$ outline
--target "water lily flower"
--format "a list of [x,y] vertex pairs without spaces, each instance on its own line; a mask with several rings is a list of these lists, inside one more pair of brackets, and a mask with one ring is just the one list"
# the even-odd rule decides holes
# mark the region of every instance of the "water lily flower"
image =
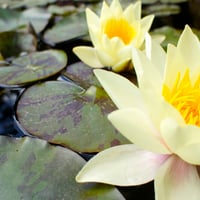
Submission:
[[133,49],[133,58],[139,86],[138,87],[133,84],[127,79],[115,73],[99,69],[95,71],[96,76],[119,109],[109,114],[108,118],[119,131],[133,143],[109,148],[101,152],[92,158],[83,168],[76,177],[77,182],[100,182],[115,185],[125,186],[138,185],[154,180],[155,194],[155,200],[200,200],[200,172],[199,168],[200,162],[200,61],[199,57],[200,53],[200,42],[196,36],[188,26],[186,26],[179,39],[177,46],[169,44],[166,53],[155,43],[151,43],[150,50],[146,55],[137,49]]
[[150,15],[141,18],[141,3],[142,2],[138,1],[134,4],[130,4],[124,11],[119,1],[120,0],[113,0],[109,8],[105,1],[103,3],[100,17],[98,16],[88,8],[86,10],[86,15],[90,37],[94,47],[80,46],[73,48],[73,52],[85,63],[91,67],[96,68],[111,67],[113,71],[118,72],[122,71],[128,68],[131,63],[131,52],[132,46],[139,48],[141,47],[144,41],[145,35],[149,30],[151,26],[154,16]]

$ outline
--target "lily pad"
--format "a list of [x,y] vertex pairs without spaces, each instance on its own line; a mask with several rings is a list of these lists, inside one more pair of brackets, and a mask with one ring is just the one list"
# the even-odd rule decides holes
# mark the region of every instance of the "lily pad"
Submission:
[[71,80],[72,80],[77,84],[85,89],[89,88],[92,85],[99,86],[99,87],[101,86],[99,82],[97,80],[93,73],[93,68],[90,67],[82,62],[78,62],[67,66],[66,71],[62,74],[64,75]]
[[100,199],[98,200],[110,199],[114,200],[117,199],[122,200],[124,199],[117,189],[108,185],[98,184],[79,184],[75,182],[75,176],[85,163],[85,161],[77,154],[65,148],[53,146],[42,140],[30,138],[29,137],[25,138],[17,139],[1,136],[0,139],[0,158],[1,162],[0,171],[0,198],[5,200],[22,199],[42,200],[45,199],[61,199],[72,200],[76,199],[83,200],[93,200]]
[[49,14],[45,9],[39,8],[34,8],[36,7],[28,9],[23,12],[22,11],[21,17],[24,18],[22,19],[28,23],[26,24],[31,23],[34,28],[34,31],[35,29],[36,33],[40,33],[46,26],[48,23],[51,16],[50,12]]
[[67,61],[67,57],[65,53],[63,51],[59,50],[45,50],[47,51],[37,52],[24,56],[20,57],[14,60],[13,61],[11,66],[4,66],[0,67],[0,85],[6,87],[12,86],[16,86],[28,84],[33,82],[47,78],[54,75],[60,71],[65,68]]
[[36,37],[35,39],[33,35],[27,33],[11,31],[6,31],[8,32],[0,32],[0,51],[4,58],[13,57],[13,56],[17,56],[22,52],[28,52],[28,53],[32,52],[36,50]]
[[85,17],[85,12],[82,12],[73,14],[70,15],[65,17],[54,25],[52,28],[46,31],[44,35],[44,39],[46,43],[53,45],[63,42],[71,40],[87,35],[88,33],[87,25]]
[[0,8],[0,32],[15,30],[16,29],[26,25],[26,23],[25,22],[21,20],[21,14],[19,12],[7,9]]
[[107,118],[107,114],[116,109],[114,105],[103,89],[102,87],[91,86],[89,89],[85,90],[78,86],[69,82],[59,81],[49,81],[44,83],[35,85],[26,90],[18,101],[16,115],[20,125],[30,134],[46,140],[51,143],[58,144],[69,147],[71,149],[78,152],[98,152],[109,147],[125,143],[129,143],[110,123]]

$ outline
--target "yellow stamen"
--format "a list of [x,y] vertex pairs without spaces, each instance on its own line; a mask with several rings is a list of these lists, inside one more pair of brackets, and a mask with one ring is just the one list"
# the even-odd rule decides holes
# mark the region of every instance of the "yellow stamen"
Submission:
[[172,88],[170,88],[166,85],[164,83],[162,93],[166,100],[176,108],[180,112],[184,119],[187,124],[191,124],[195,125],[200,126],[200,77],[196,80],[194,84],[191,83],[189,69],[187,69],[182,79],[181,78],[180,73],[178,73],[176,80]]
[[133,39],[135,37],[136,33],[135,29],[131,25],[126,19],[122,18],[109,18],[111,19],[107,20],[104,28],[104,32],[110,39],[114,37],[119,37],[125,44],[129,44]]

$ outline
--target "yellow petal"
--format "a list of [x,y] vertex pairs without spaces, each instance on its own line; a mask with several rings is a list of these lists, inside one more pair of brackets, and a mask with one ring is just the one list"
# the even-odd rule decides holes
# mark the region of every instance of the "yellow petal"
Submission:
[[108,115],[108,118],[112,123],[121,133],[123,135],[133,143],[139,146],[140,148],[148,150],[156,153],[165,154],[170,154],[169,149],[168,151],[167,147],[162,139],[158,129],[154,125],[149,117],[145,113],[140,110],[136,108],[125,108],[127,109],[122,109],[115,111]]
[[[111,98],[118,108],[122,108],[131,107],[137,106],[143,108],[141,95],[137,87],[133,84],[127,79],[115,73],[106,71],[104,70],[94,70],[94,72],[96,76],[105,90]],[[128,99],[127,97],[128,95]]]
[[159,167],[164,161],[166,158],[163,156],[142,150],[141,150],[132,144],[121,145],[107,149],[99,153],[87,162],[86,164],[76,177],[77,182],[98,182],[122,186],[139,185],[150,181],[154,179],[156,173]]
[[172,151],[184,160],[189,163],[197,165],[200,165],[200,127],[195,126],[191,125],[181,125],[183,126],[178,125],[176,121],[173,119],[165,119],[161,124],[161,129],[162,135],[167,144]]
[[198,173],[196,167],[187,163],[175,156],[171,156],[159,169],[155,179],[155,196],[156,200],[199,200],[200,194],[200,181]]
[[99,60],[96,55],[95,49],[91,47],[82,46],[78,46],[78,47],[73,48],[73,52],[79,57],[79,59],[83,61],[83,62],[91,67],[96,68],[102,68],[103,66],[99,61]]

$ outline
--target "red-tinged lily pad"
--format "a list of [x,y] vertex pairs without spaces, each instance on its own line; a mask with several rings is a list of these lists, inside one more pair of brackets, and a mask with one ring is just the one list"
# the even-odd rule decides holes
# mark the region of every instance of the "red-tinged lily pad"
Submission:
[[69,147],[71,149],[78,152],[98,152],[109,147],[125,143],[129,143],[120,133],[116,131],[107,118],[107,114],[116,109],[114,105],[103,89],[101,87],[91,86],[89,89],[85,90],[78,86],[69,82],[59,81],[49,81],[44,83],[35,85],[27,89],[22,95],[18,102],[16,113],[19,124],[30,134],[46,140],[51,143],[58,144]]
[[122,200],[124,199],[118,190],[111,186],[100,184],[80,184],[75,182],[75,177],[78,172],[83,166],[85,162],[79,155],[65,148],[53,146],[42,140],[30,138],[29,137],[25,138],[17,139],[1,136],[0,139],[0,159],[1,163],[0,168],[0,198],[5,200],[22,199],[30,199],[41,200],[45,199],[88,200],[95,200],[97,199],[102,200],[106,199],[115,200]]
[[0,67],[0,85],[6,87],[7,85],[7,87],[11,86],[11,87],[23,85],[47,78],[56,74],[60,71],[65,68],[67,61],[67,57],[65,53],[63,51],[59,50],[47,50],[45,51],[32,53],[28,55],[20,57],[14,60],[13,61],[11,66],[4,66]]

